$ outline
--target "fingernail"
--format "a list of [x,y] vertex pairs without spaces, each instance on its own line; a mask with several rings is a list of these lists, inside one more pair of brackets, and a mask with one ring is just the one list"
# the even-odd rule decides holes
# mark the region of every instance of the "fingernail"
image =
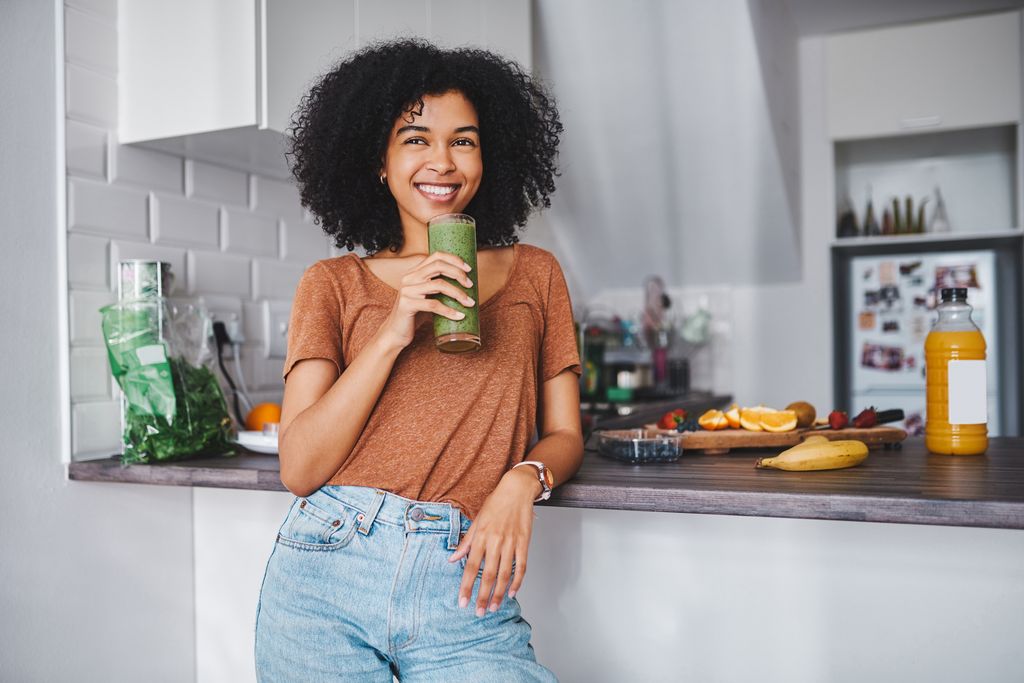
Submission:
[[468,598],[463,596],[464,597],[460,597],[459,602],[459,607],[461,608],[465,608],[468,604],[469,600]]
[[461,312],[456,312],[456,315],[457,319],[461,319],[465,317],[465,314]]
[[495,612],[498,608],[498,605],[496,604],[492,604],[489,609],[490,609],[491,612]]
[[467,263],[463,262],[462,266],[464,270],[465,270],[468,272],[472,269],[470,265]]
[[465,305],[470,306],[474,305],[475,301],[470,297],[467,297]]
[[473,281],[467,278],[465,286],[468,287],[472,287],[473,285]]
[[511,590],[508,594],[509,598],[513,598],[515,596],[516,592],[517,591]]
[[484,608],[481,607],[477,609],[476,614],[477,617],[482,617],[486,614]]

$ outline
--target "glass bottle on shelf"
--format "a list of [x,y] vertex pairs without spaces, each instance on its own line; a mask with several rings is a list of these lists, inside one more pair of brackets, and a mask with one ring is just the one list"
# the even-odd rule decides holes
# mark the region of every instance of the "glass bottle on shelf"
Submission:
[[934,233],[947,233],[951,232],[951,226],[949,222],[945,205],[940,189],[937,185],[935,189],[936,202],[936,206],[930,223],[928,227],[928,231]]
[[871,188],[869,184],[868,189],[868,200],[865,214],[863,234],[866,236],[876,236],[881,234],[881,229],[875,216],[871,194]]

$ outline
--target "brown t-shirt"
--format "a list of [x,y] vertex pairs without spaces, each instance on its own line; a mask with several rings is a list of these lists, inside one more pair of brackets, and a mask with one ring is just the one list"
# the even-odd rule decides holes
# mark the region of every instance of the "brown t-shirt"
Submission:
[[[400,353],[374,409],[347,460],[328,483],[379,488],[415,500],[452,503],[472,520],[508,468],[524,459],[536,430],[540,384],[567,369],[580,374],[580,363],[568,290],[559,264],[550,252],[530,245],[515,244],[512,265],[505,284],[479,308],[482,349],[464,354],[448,354],[436,350],[430,319],[417,328],[413,342]],[[342,373],[379,329],[397,297],[397,290],[378,278],[355,253],[316,262],[304,272],[295,294],[288,335],[288,351],[283,370],[284,378],[300,359],[323,358],[333,361]]]

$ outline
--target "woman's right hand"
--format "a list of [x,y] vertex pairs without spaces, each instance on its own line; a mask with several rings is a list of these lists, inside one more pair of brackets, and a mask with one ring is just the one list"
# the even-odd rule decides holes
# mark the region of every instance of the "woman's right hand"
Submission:
[[463,313],[445,305],[430,295],[444,294],[469,307],[477,304],[467,294],[441,276],[447,277],[459,282],[467,288],[473,285],[467,273],[471,268],[462,259],[450,253],[438,251],[426,257],[403,275],[397,299],[379,333],[387,336],[388,341],[404,348],[412,342],[417,325],[425,318],[436,313],[453,320],[460,320],[465,317]]

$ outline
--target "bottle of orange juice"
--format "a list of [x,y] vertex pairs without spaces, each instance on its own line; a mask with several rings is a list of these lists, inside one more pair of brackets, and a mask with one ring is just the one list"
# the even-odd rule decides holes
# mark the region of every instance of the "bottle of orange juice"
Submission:
[[987,427],[986,342],[981,332],[971,319],[972,308],[967,304],[967,288],[943,288],[941,292],[941,302],[937,309],[939,318],[925,340],[927,407],[925,437],[926,449],[935,454],[964,455],[983,454],[988,446]]

